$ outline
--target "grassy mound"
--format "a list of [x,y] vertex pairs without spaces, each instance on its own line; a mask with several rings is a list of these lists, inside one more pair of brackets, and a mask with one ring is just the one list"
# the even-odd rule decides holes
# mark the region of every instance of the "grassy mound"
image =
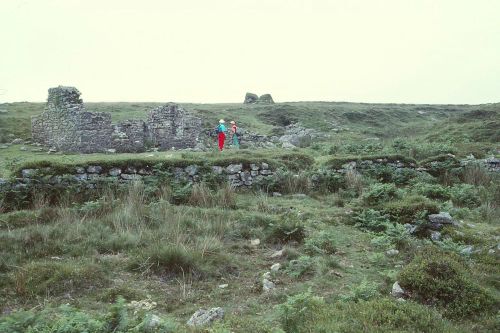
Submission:
[[399,273],[399,281],[402,287],[410,292],[412,297],[425,304],[434,305],[438,306],[446,317],[453,318],[461,318],[487,312],[492,311],[498,303],[494,298],[489,291],[479,286],[473,279],[461,259],[456,255],[446,253],[435,248],[430,247],[423,250]]

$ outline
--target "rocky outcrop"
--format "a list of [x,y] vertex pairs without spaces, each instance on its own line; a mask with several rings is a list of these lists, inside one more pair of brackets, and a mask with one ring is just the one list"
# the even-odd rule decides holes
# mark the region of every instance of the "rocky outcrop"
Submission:
[[274,100],[270,94],[264,94],[259,97],[256,94],[248,92],[245,94],[244,104],[274,104]]
[[274,101],[271,95],[269,94],[265,94],[260,96],[257,102],[259,104],[274,104]]
[[245,96],[244,103],[245,104],[254,104],[259,100],[258,95],[248,92],[247,92]]
[[80,93],[76,88],[59,86],[55,88],[50,88],[46,108],[41,115],[32,117],[32,135],[33,141],[58,151],[67,152],[93,153],[98,152],[142,152],[149,146],[154,146],[164,150],[173,148],[177,149],[192,148],[197,145],[201,124],[201,119],[191,114],[177,104],[171,103],[158,107],[150,112],[146,121],[140,120],[126,120],[113,125],[110,113],[87,112],[80,97]]

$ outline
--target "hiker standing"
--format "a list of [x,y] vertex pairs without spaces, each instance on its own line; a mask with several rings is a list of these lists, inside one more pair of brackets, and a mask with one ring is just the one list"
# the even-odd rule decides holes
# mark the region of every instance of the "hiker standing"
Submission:
[[238,129],[234,120],[230,122],[231,126],[231,130],[230,135],[232,143],[235,148],[239,149],[239,140],[237,130]]
[[217,131],[218,137],[218,146],[220,151],[222,151],[223,150],[226,136],[226,134],[225,136],[226,128],[224,124],[226,122],[222,119],[220,119],[219,122],[219,124],[216,131]]

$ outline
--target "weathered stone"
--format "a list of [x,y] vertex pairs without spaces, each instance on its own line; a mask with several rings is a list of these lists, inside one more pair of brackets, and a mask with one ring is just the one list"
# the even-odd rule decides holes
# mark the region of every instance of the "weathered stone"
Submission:
[[274,173],[270,170],[264,169],[265,170],[260,170],[260,174],[264,176],[272,175]]
[[251,241],[250,239],[250,244],[253,246],[258,246],[260,243],[260,239],[252,239]]
[[76,173],[81,174],[85,173],[85,168],[81,167],[76,167],[75,169]]
[[21,148],[20,146],[20,151],[27,151],[27,147],[23,146]]
[[438,231],[433,231],[430,236],[431,238],[431,240],[435,241],[439,241],[441,238],[441,233]]
[[281,193],[277,192],[273,192],[272,195],[274,197],[280,197],[283,195]]
[[252,104],[257,103],[258,99],[259,99],[258,95],[248,92],[247,92],[245,96],[244,103],[245,104]]
[[192,326],[205,326],[210,324],[217,320],[223,319],[224,315],[224,310],[219,307],[215,307],[217,308],[212,308],[208,310],[200,309],[195,312],[187,322],[187,325]]
[[270,258],[278,258],[283,256],[284,250],[282,249],[283,250],[275,251],[272,255],[271,253]]
[[193,176],[197,174],[198,172],[198,166],[196,165],[190,165],[185,168],[185,172],[190,176]]
[[23,144],[24,141],[22,139],[18,138],[15,139],[10,143],[15,144]]
[[130,174],[135,174],[137,173],[137,169],[136,168],[132,166],[128,166],[127,168],[126,166],[125,173]]
[[418,228],[417,226],[412,224],[407,223],[403,225],[408,233],[410,234],[414,234],[417,230]]
[[279,271],[280,267],[281,269],[281,265],[280,263],[276,263],[271,266],[271,271]]
[[262,162],[261,165],[261,169],[266,170],[270,169],[269,168],[269,164],[268,163]]
[[473,252],[473,247],[474,246],[470,245],[465,247],[460,251],[460,254],[465,255],[471,255]]
[[114,168],[110,169],[108,173],[109,173],[110,176],[120,176],[122,172],[120,168]]
[[276,288],[274,282],[271,281],[267,279],[263,279],[262,284],[263,282],[263,291],[265,292],[269,292]]
[[443,226],[444,225],[451,225],[449,224],[455,225],[457,224],[452,218],[450,214],[446,212],[441,212],[438,214],[429,214],[428,218],[430,222],[430,228],[436,230],[440,230]]
[[400,298],[406,296],[406,292],[402,289],[397,280],[392,286],[391,295],[396,298]]
[[259,171],[255,170],[251,170],[253,171],[250,171],[251,176],[254,177],[259,175]]
[[222,173],[224,169],[225,168],[223,168],[220,166],[212,166],[212,171],[217,174],[222,174]]
[[243,165],[241,164],[231,164],[227,166],[225,170],[227,174],[234,174],[239,172],[242,171],[243,167]]
[[257,101],[258,104],[274,104],[274,102],[272,96],[269,94],[264,94],[260,96]]
[[240,175],[240,176],[242,180],[242,181],[247,182],[252,180],[252,177],[249,171],[243,171]]
[[35,176],[37,173],[37,169],[23,169],[21,172],[23,178],[29,178]]
[[250,167],[252,171],[257,171],[261,168],[256,164],[252,163],[251,165],[250,163]]
[[100,174],[102,170],[102,167],[97,165],[92,165],[87,167],[87,172],[93,174]]
[[386,255],[389,256],[395,256],[399,254],[399,251],[396,249],[391,249],[387,251],[386,250]]
[[228,175],[228,179],[232,181],[235,180],[240,180],[240,174],[237,173],[235,174]]
[[78,181],[86,181],[88,179],[88,175],[84,173],[82,174],[78,174],[74,175],[74,178]]

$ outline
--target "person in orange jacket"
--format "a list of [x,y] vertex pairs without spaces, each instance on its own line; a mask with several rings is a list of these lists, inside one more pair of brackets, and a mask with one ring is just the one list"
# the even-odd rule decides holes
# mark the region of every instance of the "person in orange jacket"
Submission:
[[230,136],[233,146],[237,149],[239,149],[239,136],[238,138],[239,133],[237,133],[238,126],[237,128],[235,121],[231,121],[230,123],[231,125],[231,129]]

